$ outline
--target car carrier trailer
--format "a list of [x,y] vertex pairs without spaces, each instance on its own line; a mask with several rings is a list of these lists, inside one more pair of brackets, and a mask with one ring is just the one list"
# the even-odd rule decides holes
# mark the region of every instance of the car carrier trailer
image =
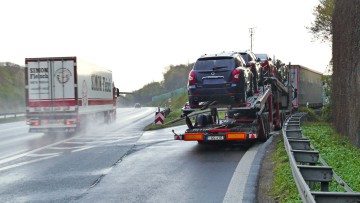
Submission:
[[[258,86],[258,90],[253,96],[247,97],[246,102],[240,103],[223,108],[219,108],[215,101],[203,102],[197,109],[191,108],[183,108],[183,113],[188,129],[182,134],[177,134],[174,132],[174,140],[195,141],[202,143],[233,141],[266,141],[273,130],[280,130],[287,115],[291,113],[292,107],[292,89],[287,81],[288,76],[281,80],[277,77],[265,77]],[[195,113],[199,109],[204,110],[209,109],[208,113],[201,113],[197,114],[194,124],[190,119],[190,115]],[[225,120],[220,120],[218,112],[223,109],[226,113]]]

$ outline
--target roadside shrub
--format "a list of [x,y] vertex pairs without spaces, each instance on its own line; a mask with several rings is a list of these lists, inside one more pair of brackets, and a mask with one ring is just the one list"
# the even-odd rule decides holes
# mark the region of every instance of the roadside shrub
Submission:
[[332,111],[330,103],[329,103],[325,105],[324,106],[321,113],[321,117],[323,121],[330,122],[332,119]]
[[321,117],[315,112],[316,111],[310,108],[304,107],[302,107],[297,111],[302,112],[307,112],[306,118],[305,116],[306,121],[314,122],[318,122],[321,121]]

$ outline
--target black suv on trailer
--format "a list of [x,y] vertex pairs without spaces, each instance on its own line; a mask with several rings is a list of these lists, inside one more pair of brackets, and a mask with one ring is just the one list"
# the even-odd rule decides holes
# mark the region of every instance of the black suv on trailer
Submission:
[[223,53],[212,55],[204,55],[197,60],[189,74],[188,87],[189,105],[190,103],[191,108],[198,108],[200,102],[208,102],[214,105],[227,105],[240,106],[245,102],[248,95],[254,94],[253,77],[251,70],[245,66],[246,64],[240,53],[232,52],[227,53],[223,52]]

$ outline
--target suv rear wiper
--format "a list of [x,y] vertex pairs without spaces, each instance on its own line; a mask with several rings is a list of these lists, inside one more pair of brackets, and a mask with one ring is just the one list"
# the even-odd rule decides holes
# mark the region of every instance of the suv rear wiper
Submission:
[[211,69],[216,70],[224,68],[228,68],[225,66],[221,66],[217,67],[214,67]]

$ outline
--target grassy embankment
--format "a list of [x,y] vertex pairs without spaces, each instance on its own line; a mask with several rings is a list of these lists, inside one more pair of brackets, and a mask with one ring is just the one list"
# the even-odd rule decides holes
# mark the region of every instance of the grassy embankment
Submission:
[[[325,122],[320,122],[318,116],[312,112],[309,112],[309,120],[316,121],[318,122],[303,122],[301,126],[303,134],[311,140],[311,143],[315,149],[319,151],[321,156],[346,183],[355,191],[360,192],[360,168],[359,170],[360,162],[360,149],[353,145],[349,139],[334,132],[334,130],[330,124]],[[294,180],[293,180],[289,162],[284,146],[282,138],[277,144],[277,149],[273,156],[273,160],[277,163],[274,169],[274,177],[273,189],[270,194],[279,202],[301,202]],[[330,184],[330,191],[335,192],[339,192],[344,191],[342,187],[338,185],[334,179]],[[313,189],[319,191],[320,186],[317,183]]]
[[157,106],[164,108],[170,108],[171,111],[169,115],[165,117],[164,125],[157,125],[151,124],[147,126],[146,126],[144,130],[152,130],[164,128],[168,127],[181,125],[185,124],[185,121],[184,120],[171,124],[167,123],[174,120],[180,118],[180,117],[182,113],[181,109],[188,100],[187,95],[185,94],[181,94],[179,95],[174,97],[173,96],[170,103],[167,99],[162,102],[155,104],[151,104]]

